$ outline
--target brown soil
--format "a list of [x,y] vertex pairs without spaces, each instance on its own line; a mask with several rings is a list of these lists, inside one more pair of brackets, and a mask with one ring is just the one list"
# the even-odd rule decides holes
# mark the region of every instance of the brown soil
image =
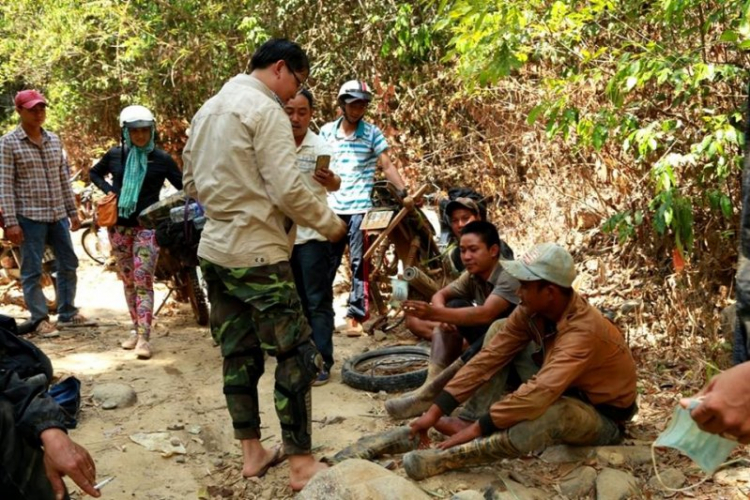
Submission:
[[[60,337],[50,339],[30,338],[52,358],[57,374],[75,374],[83,383],[84,402],[77,429],[70,432],[73,438],[90,450],[96,460],[98,478],[116,477],[103,491],[105,498],[117,499],[252,498],[273,499],[294,497],[288,483],[288,463],[272,468],[263,479],[242,480],[240,448],[232,436],[231,424],[221,389],[221,357],[206,328],[195,325],[188,305],[167,303],[155,323],[153,339],[154,358],[147,361],[135,360],[132,352],[119,349],[119,341],[128,334],[129,324],[121,287],[114,274],[82,257],[79,272],[78,302],[85,314],[100,321],[99,328],[61,331]],[[335,335],[336,361],[329,384],[313,388],[313,438],[316,455],[330,457],[362,436],[398,425],[384,413],[383,402],[387,395],[358,391],[341,384],[340,368],[346,358],[369,348],[415,341],[403,333],[388,333],[382,342],[376,342],[373,337],[349,338],[344,335]],[[554,484],[570,470],[568,466],[546,465],[533,458],[463,471],[453,472],[418,483],[423,488],[438,498],[449,498],[451,493],[469,488],[480,489],[497,480],[499,470],[512,471],[516,478],[554,494]],[[642,412],[631,427],[631,436],[644,441],[654,438],[673,406],[674,396],[644,380]],[[130,384],[139,395],[136,406],[105,411],[89,398],[93,387],[106,381]],[[280,442],[280,431],[272,403],[274,360],[269,358],[260,385],[264,440],[268,446]],[[162,458],[158,452],[149,451],[129,439],[133,433],[167,431],[187,448],[187,455]],[[716,498],[717,493],[732,499],[736,488],[708,484],[695,491],[697,497]],[[686,459],[668,455],[669,466],[678,466],[687,473],[692,484],[702,477]],[[13,305],[3,307],[3,312],[21,318],[25,311]],[[645,466],[633,471],[645,481],[654,474]],[[157,285],[157,303],[165,296],[166,288]],[[398,474],[404,475],[397,456],[392,464]],[[74,498],[81,498],[78,489],[69,482]]]

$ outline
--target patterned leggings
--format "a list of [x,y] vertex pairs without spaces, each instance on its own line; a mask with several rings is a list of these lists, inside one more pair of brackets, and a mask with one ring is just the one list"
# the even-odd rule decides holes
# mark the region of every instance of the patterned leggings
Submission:
[[148,339],[150,334],[153,315],[154,301],[153,280],[159,249],[155,237],[155,231],[137,227],[112,226],[109,230],[109,236],[113,253],[117,262],[118,274],[123,283],[126,301],[134,327],[138,334]]

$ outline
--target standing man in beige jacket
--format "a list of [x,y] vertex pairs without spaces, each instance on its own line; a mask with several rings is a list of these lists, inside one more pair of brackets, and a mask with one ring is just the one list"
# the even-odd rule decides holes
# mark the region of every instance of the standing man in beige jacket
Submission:
[[[320,354],[310,338],[311,330],[302,310],[289,262],[291,246],[294,241],[294,223],[314,229],[333,242],[344,237],[346,229],[342,221],[304,186],[296,165],[295,145],[289,120],[282,106],[300,90],[309,72],[309,60],[300,46],[287,40],[273,39],[258,47],[250,62],[250,74],[235,75],[218,93],[204,104],[192,120],[190,137],[183,153],[185,191],[203,204],[207,217],[198,252],[209,289],[212,334],[221,347],[223,358],[224,390],[236,437],[241,440],[244,461],[243,472],[244,477],[260,477],[288,455],[290,460],[290,485],[295,490],[301,489],[315,473],[326,467],[311,455],[311,386],[323,366]],[[265,450],[261,443],[257,384],[264,370],[264,352],[277,358],[274,397],[277,414],[281,424],[283,446]]]

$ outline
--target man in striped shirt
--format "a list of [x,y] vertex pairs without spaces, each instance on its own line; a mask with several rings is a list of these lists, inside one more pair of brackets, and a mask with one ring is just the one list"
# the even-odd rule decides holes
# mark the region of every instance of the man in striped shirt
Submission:
[[57,331],[56,326],[49,320],[48,309],[40,283],[45,245],[49,244],[53,249],[57,266],[58,327],[88,326],[94,324],[80,314],[74,304],[76,289],[78,260],[74,252],[69,230],[75,231],[81,228],[69,179],[69,169],[59,137],[42,127],[46,118],[46,101],[43,95],[35,90],[23,90],[15,96],[15,107],[20,119],[20,126],[0,139],[0,211],[4,217],[5,237],[22,250],[21,275],[24,298],[37,332],[43,334],[51,334]]
[[341,177],[341,189],[328,194],[329,207],[348,225],[347,238],[332,245],[331,283],[341,262],[345,246],[349,245],[352,276],[352,285],[347,313],[348,335],[357,336],[362,334],[361,322],[368,318],[368,280],[367,269],[363,260],[365,248],[364,236],[360,226],[367,211],[372,207],[371,196],[377,169],[381,168],[387,180],[394,184],[405,196],[405,185],[399,173],[387,154],[388,144],[380,129],[363,119],[373,94],[365,82],[353,80],[343,84],[338,94],[338,103],[343,114],[340,118],[323,126],[320,135],[330,144],[333,154],[331,169]]

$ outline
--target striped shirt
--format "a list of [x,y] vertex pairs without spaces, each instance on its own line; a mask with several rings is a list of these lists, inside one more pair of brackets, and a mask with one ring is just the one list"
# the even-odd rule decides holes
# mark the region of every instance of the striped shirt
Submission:
[[[330,149],[327,143],[316,134],[309,129],[306,135],[302,142],[297,148],[297,153],[296,166],[300,170],[302,182],[313,194],[317,198],[322,202],[326,203],[326,188],[320,183],[313,179],[317,158],[319,155],[330,155]],[[298,226],[296,236],[295,245],[303,244],[313,240],[324,241],[328,240],[318,232],[311,228],[302,226]]]
[[21,126],[0,138],[0,205],[6,226],[18,225],[17,215],[39,222],[51,223],[77,215],[74,198],[69,179],[69,169],[60,140],[57,135],[42,129],[42,143],[41,147],[30,140]]
[[355,214],[364,213],[372,207],[371,197],[377,165],[377,158],[389,148],[384,136],[378,127],[363,120],[360,121],[354,134],[345,138],[340,127],[343,117],[324,125],[321,129],[320,136],[328,142],[332,149],[331,169],[341,177],[341,188],[337,191],[328,194],[329,205],[337,214]]

